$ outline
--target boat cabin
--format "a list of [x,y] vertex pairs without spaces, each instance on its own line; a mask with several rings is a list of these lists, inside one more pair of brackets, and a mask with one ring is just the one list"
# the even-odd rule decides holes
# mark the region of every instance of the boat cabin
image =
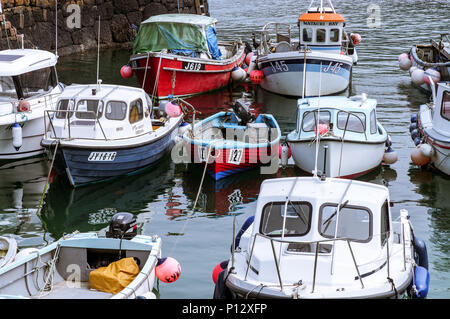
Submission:
[[433,129],[440,134],[444,136],[450,136],[450,82],[440,82],[437,86],[438,90],[437,91],[437,95],[435,108],[433,114]]
[[0,51],[0,116],[17,112],[12,102],[17,101],[22,99],[29,100],[52,93],[57,88],[59,93],[57,73],[55,67],[57,63],[57,57],[53,54],[47,51],[27,49],[19,49],[15,50],[8,50]]
[[[381,125],[377,121],[376,109],[377,101],[374,99],[369,99],[364,95],[348,98],[341,96],[301,99],[298,102],[297,117],[297,127],[294,133],[298,135],[298,139],[314,139],[316,136],[316,130],[317,120],[319,121],[319,131],[322,135],[326,131],[331,135],[344,136],[348,139],[365,140],[370,141],[373,137],[379,139],[379,135],[384,135],[385,131]],[[320,112],[319,119],[317,119],[319,107],[320,105]]]
[[[247,256],[250,270],[249,275],[256,280],[266,282],[278,282],[276,263],[278,261],[280,274],[284,282],[298,282],[298,279],[313,278],[315,257],[318,253],[317,269],[321,274],[317,279],[318,284],[328,282],[331,275],[329,269],[333,262],[335,267],[333,279],[337,282],[354,282],[355,272],[350,245],[362,274],[374,269],[373,261],[379,257],[378,265],[382,265],[383,253],[386,254],[386,243],[392,244],[394,240],[392,218],[390,210],[390,199],[388,189],[384,186],[349,180],[328,178],[323,180],[314,176],[265,180],[262,184],[257,203],[253,226],[241,239],[240,247],[248,252]],[[278,260],[274,263],[274,254]]]
[[50,130],[46,133],[55,139],[79,139],[112,140],[143,135],[159,128],[159,121],[152,122],[152,103],[150,97],[142,89],[115,85],[72,85],[67,87],[58,99],[56,111],[47,111],[46,121],[50,121]]
[[320,9],[319,7],[310,7],[307,13],[302,14],[298,19],[300,46],[302,48],[307,47],[313,50],[326,50],[327,53],[340,54],[343,39],[345,39],[344,32],[345,19],[341,15],[336,13],[333,9],[328,7]]
[[217,19],[202,15],[186,14],[164,14],[151,17],[143,22],[140,27],[137,37],[134,44],[133,55],[151,52],[159,52],[192,57],[197,58],[205,58],[218,60],[222,58],[228,58],[232,56],[222,57],[222,52],[228,54],[223,47],[219,49],[216,32],[216,27]]

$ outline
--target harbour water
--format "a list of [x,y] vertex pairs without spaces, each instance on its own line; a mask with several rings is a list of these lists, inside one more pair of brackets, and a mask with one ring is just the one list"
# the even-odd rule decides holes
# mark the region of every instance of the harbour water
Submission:
[[[195,211],[193,207],[202,174],[202,169],[171,162],[170,155],[155,168],[136,175],[73,190],[66,180],[56,177],[44,198],[41,213],[37,213],[47,176],[49,164],[45,158],[34,158],[18,162],[0,163],[0,234],[13,234],[20,248],[40,247],[76,230],[81,232],[94,231],[104,235],[110,219],[117,212],[130,212],[136,215],[141,233],[161,235],[163,242],[163,255],[176,258],[181,264],[182,274],[176,283],[169,284],[159,283],[160,298],[191,299],[212,297],[214,288],[211,273],[216,264],[229,258],[234,215],[239,226],[253,213],[261,182],[267,178],[302,175],[298,169],[290,167],[274,175],[260,175],[258,170],[236,175],[216,183],[206,177]],[[409,74],[398,69],[397,56],[407,51],[413,43],[427,42],[429,38],[439,39],[440,34],[450,31],[450,4],[449,0],[433,1],[378,1],[334,0],[333,5],[347,20],[347,31],[360,33],[363,41],[358,47],[359,63],[354,69],[350,95],[365,93],[378,100],[378,119],[392,136],[393,146],[399,156],[399,161],[390,167],[382,167],[359,180],[388,185],[393,203],[394,218],[398,216],[401,208],[409,211],[415,234],[427,243],[431,281],[428,298],[450,298],[450,179],[435,171],[418,169],[410,162],[410,153],[414,146],[409,134],[410,113],[418,111],[420,105],[429,101],[430,97],[411,86]],[[241,38],[251,44],[251,33],[270,21],[296,24],[299,14],[308,8],[309,1],[234,0],[209,0],[210,14],[219,20],[218,28],[219,39]],[[58,66],[59,80],[66,84],[96,82],[97,52],[88,53],[60,58]],[[260,113],[271,113],[276,117],[285,136],[295,125],[296,99],[281,97],[258,89],[255,93],[255,110]],[[126,50],[101,52],[100,77],[105,83],[139,86],[135,79],[123,80],[119,74],[120,67],[127,62],[130,52]],[[193,98],[189,100],[204,117],[230,108],[230,104],[243,90],[242,86]]]

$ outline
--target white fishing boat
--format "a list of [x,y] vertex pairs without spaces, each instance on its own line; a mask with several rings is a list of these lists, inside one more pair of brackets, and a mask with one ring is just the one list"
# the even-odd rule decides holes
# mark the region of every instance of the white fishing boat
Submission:
[[[341,14],[337,14],[330,0],[329,7],[323,7],[323,1],[320,1],[320,6],[313,6],[313,0],[307,12],[301,15],[298,21],[299,31],[299,40],[292,37],[294,33],[290,24],[269,22],[259,31],[260,39],[257,50],[256,64],[258,69],[263,72],[263,78],[260,86],[267,91],[288,96],[305,97],[330,95],[345,91],[351,82],[353,65],[357,63],[358,59],[355,46],[362,40],[359,34],[347,34],[344,29],[345,20]],[[320,71],[326,84],[321,87],[317,85]]]
[[352,180],[325,178],[315,176],[266,180],[262,183],[254,215],[247,220],[237,234],[233,234],[232,254],[230,259],[217,265],[212,278],[216,280],[214,298],[291,298],[295,299],[322,298],[400,298],[407,292],[415,298],[423,298],[427,295],[429,279],[427,254],[425,244],[414,235],[407,211],[402,209],[398,218],[394,218],[388,189],[384,186]]
[[169,274],[173,275],[171,282],[177,280],[181,273],[180,264],[174,263],[176,267],[170,267],[165,263],[169,258],[161,259],[161,238],[157,236],[137,235],[136,220],[131,213],[119,213],[113,217],[105,238],[98,237],[97,233],[81,233],[69,235],[41,249],[30,248],[19,253],[14,262],[0,269],[0,298],[62,299],[154,299],[156,295],[152,291],[156,278],[163,280]]
[[[409,71],[412,83],[423,90],[430,93],[432,92],[431,83],[435,84],[441,81],[450,81],[450,41],[449,34],[441,34],[441,39],[437,41],[430,39],[429,43],[418,44],[414,44],[408,53],[401,54],[398,59],[400,70]],[[432,81],[428,80],[431,76]]]
[[418,113],[412,115],[410,128],[411,136],[416,146],[411,155],[413,163],[420,166],[424,166],[430,163],[440,171],[447,175],[450,175],[450,82],[442,82],[437,84],[437,95],[433,86],[433,101],[428,104],[421,105]]
[[[286,140],[291,148],[293,160],[298,167],[304,171],[311,174],[315,169],[319,169],[323,175],[330,177],[355,178],[364,175],[378,167],[384,161],[393,164],[396,160],[396,156],[391,147],[391,143],[387,133],[381,124],[377,121],[376,110],[377,100],[368,98],[364,95],[347,98],[343,96],[325,97],[302,99],[298,100],[297,125],[295,130],[288,135]],[[316,151],[318,152],[317,167],[315,167],[316,161]]]
[[74,85],[68,86],[58,100],[57,110],[46,112],[45,122],[48,129],[41,144],[51,153],[51,157],[56,156],[54,164],[57,171],[67,175],[70,182],[74,187],[102,181],[124,175],[134,173],[155,163],[171,150],[175,142],[179,127],[183,120],[183,113],[180,106],[174,103],[168,103],[172,110],[165,109],[160,111],[153,108],[149,95],[139,88],[114,85],[102,85],[99,80],[99,84],[87,85]]
[[17,244],[16,240],[12,237],[0,236],[0,268],[1,268],[7,265],[13,261],[16,255],[17,251]]
[[64,87],[58,80],[56,70],[57,56],[47,51],[28,49],[0,50],[0,160],[12,160],[25,158],[43,154],[44,150],[40,143],[45,132],[44,121],[44,112],[55,108],[57,99]]

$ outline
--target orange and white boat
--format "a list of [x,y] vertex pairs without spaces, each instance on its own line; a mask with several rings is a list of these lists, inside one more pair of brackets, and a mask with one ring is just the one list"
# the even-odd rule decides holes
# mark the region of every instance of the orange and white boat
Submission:
[[143,89],[150,95],[159,99],[166,99],[170,95],[177,97],[185,97],[217,89],[229,85],[233,69],[242,65],[246,57],[245,46],[241,40],[229,41],[218,41],[215,27],[217,19],[202,15],[186,14],[164,14],[151,17],[142,23],[135,41],[132,55],[130,59],[131,68],[138,78]]
[[[293,31],[290,24],[269,22],[260,32],[260,40],[257,52],[256,65],[264,74],[264,78],[260,84],[263,89],[275,93],[288,96],[305,97],[329,95],[335,94],[345,91],[351,82],[353,64],[357,64],[358,58],[355,46],[362,40],[359,34],[347,34],[344,29],[345,20],[341,14],[337,14],[330,0],[328,1],[329,7],[323,7],[323,1],[320,1],[320,6],[313,6],[314,0],[307,12],[301,15],[298,20],[299,32],[299,38],[292,38]],[[322,85],[318,86],[320,73],[322,77]],[[258,42],[255,37],[254,42]]]

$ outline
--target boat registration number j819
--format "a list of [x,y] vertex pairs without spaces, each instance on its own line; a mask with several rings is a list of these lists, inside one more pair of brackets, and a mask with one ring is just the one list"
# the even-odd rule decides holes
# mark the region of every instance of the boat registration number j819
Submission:
[[117,152],[91,152],[88,158],[88,161],[91,162],[110,162],[114,161],[117,155]]

